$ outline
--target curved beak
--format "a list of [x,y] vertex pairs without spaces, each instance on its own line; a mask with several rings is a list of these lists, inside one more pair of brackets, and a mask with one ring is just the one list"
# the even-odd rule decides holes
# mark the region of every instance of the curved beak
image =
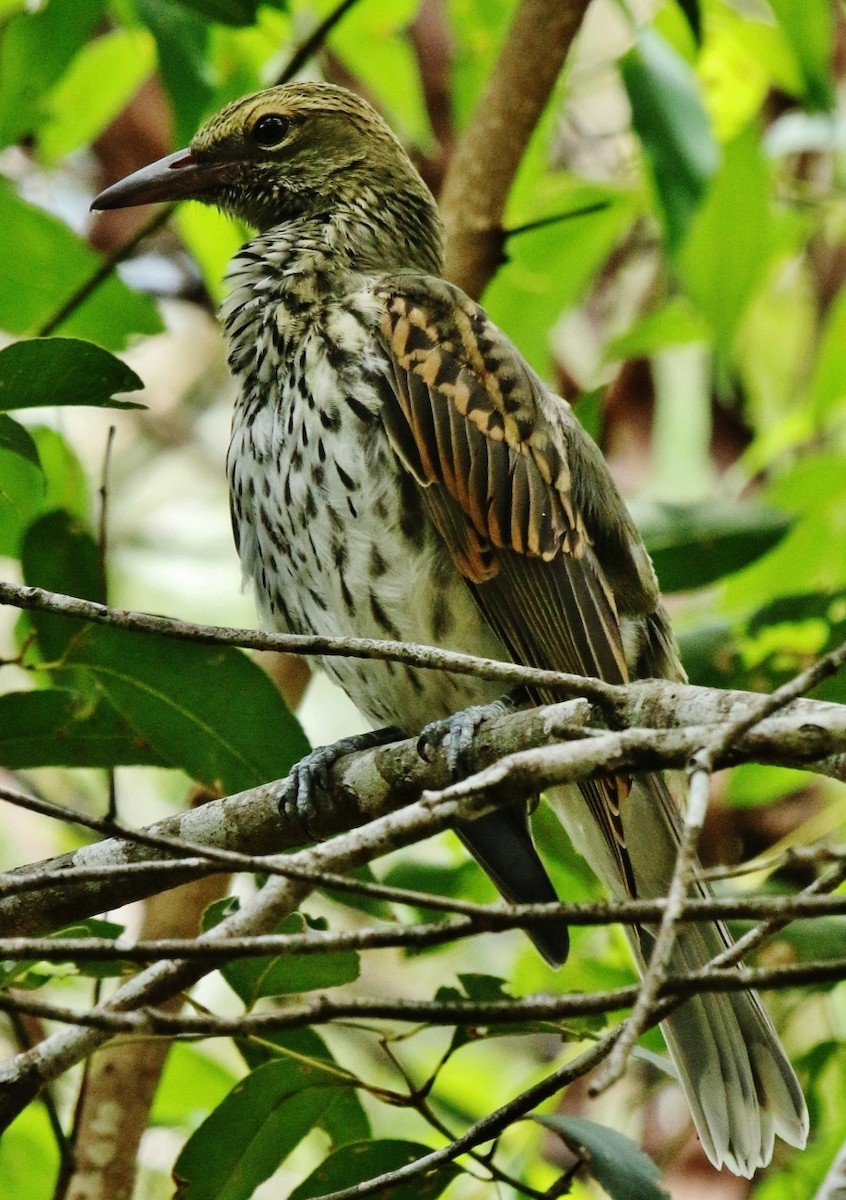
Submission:
[[92,200],[91,209],[102,210],[134,206],[163,201],[173,201],[198,197],[218,184],[223,177],[229,164],[220,161],[204,162],[197,159],[189,149],[183,149],[144,167],[104,190]]

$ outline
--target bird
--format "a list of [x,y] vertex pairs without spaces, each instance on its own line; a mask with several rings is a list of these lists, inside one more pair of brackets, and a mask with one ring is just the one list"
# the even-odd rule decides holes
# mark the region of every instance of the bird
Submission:
[[[599,450],[566,403],[545,384],[481,307],[443,276],[443,228],[436,202],[397,137],[373,107],[349,90],[321,82],[293,82],[228,103],[199,129],[188,147],[137,171],[94,198],[96,210],[189,199],[217,207],[256,231],[230,262],[220,317],[237,394],[227,461],[233,530],[245,580],[253,584],[260,621],[269,629],[305,635],[362,636],[421,643],[622,684],[641,678],[686,679],[651,561]],[[756,994],[739,992],[694,995],[662,1021],[663,1031],[704,1150],[714,1165],[748,1177],[772,1158],[775,1135],[800,1148],[808,1135],[808,1113],[798,1080]],[[658,774],[586,781],[549,794],[573,843],[615,899],[665,896],[676,860],[683,811],[667,780]],[[372,724],[412,735],[497,703],[499,686],[471,676],[424,670],[402,662],[326,657],[321,664]],[[525,805],[513,805],[461,826],[460,835],[507,899],[532,902],[558,899],[532,838]],[[701,969],[731,943],[721,924],[689,923],[680,929],[669,967],[676,974]],[[553,923],[528,931],[543,956],[556,967],[568,956],[567,927]],[[635,959],[643,971],[655,932],[646,926],[628,932]],[[557,698],[552,690],[527,688],[527,703],[542,704]]]

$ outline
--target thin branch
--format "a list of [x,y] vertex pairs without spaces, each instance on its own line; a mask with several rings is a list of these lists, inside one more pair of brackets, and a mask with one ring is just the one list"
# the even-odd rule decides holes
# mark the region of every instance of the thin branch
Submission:
[[196,624],[149,614],[111,608],[90,601],[0,580],[0,604],[31,611],[46,611],[113,627],[204,644],[237,646],[243,648],[313,655],[397,661],[422,668],[452,672],[500,682],[508,689],[520,683],[546,688],[559,687],[563,692],[586,697],[599,704],[612,702],[618,689],[602,682],[564,673],[530,668],[422,645],[373,639],[267,634],[252,630]]
[[355,4],[358,0],[342,0],[294,51],[286,66],[280,73],[276,81],[277,86],[287,83],[297,75],[311,58],[313,58],[322,47],[332,31]]
[[132,237],[116,249],[100,263],[97,268],[39,328],[35,336],[46,337],[52,334],[110,277],[118,264],[126,259],[144,239],[151,235],[164,225],[171,216],[175,206],[169,205],[158,211],[135,232]]
[[[57,936],[46,938],[0,937],[0,958],[12,961],[118,961],[143,963],[178,958],[198,959],[211,966],[242,958],[319,953],[398,947],[417,948],[449,942],[472,935],[562,922],[575,926],[637,925],[661,920],[669,903],[663,899],[567,904],[512,905],[499,902],[488,905],[465,905],[471,912],[451,920],[403,925],[372,926],[335,932],[314,930],[300,934],[271,934],[232,939],[213,945],[198,945],[195,938],[164,937],[126,942],[120,939]],[[846,915],[846,896],[822,894],[806,890],[797,895],[758,894],[739,897],[689,897],[678,912],[678,923],[748,920],[767,916],[766,930],[768,937],[797,920]],[[839,884],[846,875],[846,863],[810,887],[830,888]],[[448,898],[424,897],[424,904],[451,909],[454,905]],[[737,956],[727,954],[715,960],[715,965],[727,965]],[[418,903],[416,894],[411,893],[404,903]]]

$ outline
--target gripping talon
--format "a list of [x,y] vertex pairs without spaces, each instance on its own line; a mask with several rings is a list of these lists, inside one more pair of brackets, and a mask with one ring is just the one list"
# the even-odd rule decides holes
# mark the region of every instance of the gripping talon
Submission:
[[334,806],[330,785],[330,774],[335,763],[345,755],[388,744],[402,737],[401,731],[391,727],[342,738],[334,743],[314,749],[291,768],[284,793],[279,803],[279,814],[287,821],[298,821],[312,843],[323,839],[315,827],[319,818],[322,825],[332,813]]

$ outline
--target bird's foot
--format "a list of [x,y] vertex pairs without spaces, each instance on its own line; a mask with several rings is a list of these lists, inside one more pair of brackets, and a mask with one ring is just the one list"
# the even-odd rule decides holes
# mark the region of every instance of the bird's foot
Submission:
[[287,821],[299,821],[313,843],[322,839],[314,830],[318,817],[331,813],[333,805],[330,786],[330,773],[335,763],[346,755],[388,744],[405,736],[394,726],[341,738],[332,744],[314,749],[293,766],[287,779],[284,794],[279,803],[280,815]]
[[488,720],[514,712],[526,703],[527,698],[523,689],[518,688],[490,703],[470,706],[455,714],[432,722],[425,726],[418,739],[417,750],[423,761],[430,762],[432,750],[440,746],[444,750],[449,770],[454,777],[465,771],[476,734],[481,725]]

